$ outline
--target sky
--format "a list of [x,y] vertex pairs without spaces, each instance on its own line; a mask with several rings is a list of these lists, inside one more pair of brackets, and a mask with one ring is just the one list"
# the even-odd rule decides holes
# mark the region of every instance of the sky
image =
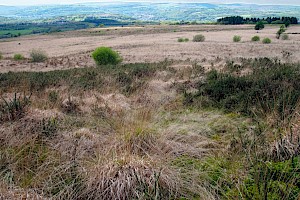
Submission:
[[[187,2],[191,2],[212,3],[245,3],[262,4],[266,4],[277,5],[281,4],[296,5],[300,5],[300,0],[189,0],[187,1],[173,0],[124,0],[123,1],[142,2],[179,2],[183,3]],[[97,2],[115,2],[122,1],[122,0],[92,0],[0,0],[0,5],[31,5],[52,4],[69,4],[78,3]]]

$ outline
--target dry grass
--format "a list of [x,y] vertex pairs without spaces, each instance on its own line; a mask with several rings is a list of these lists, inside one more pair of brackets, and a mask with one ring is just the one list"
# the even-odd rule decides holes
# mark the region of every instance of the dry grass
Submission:
[[[9,119],[0,123],[0,192],[5,198],[13,198],[9,195],[20,197],[19,192],[25,195],[36,195],[37,199],[178,199],[217,199],[238,197],[227,192],[242,187],[243,181],[247,176],[248,156],[254,142],[259,140],[253,135],[253,121],[234,113],[225,114],[215,110],[205,110],[200,106],[184,106],[183,91],[196,92],[198,81],[205,81],[205,67],[198,63],[167,61],[151,65],[147,68],[143,66],[119,66],[129,70],[120,72],[118,68],[105,71],[98,69],[84,69],[30,75],[18,74],[19,79],[24,79],[28,85],[21,89],[30,90],[29,80],[34,84],[42,84],[31,86],[38,89],[30,98],[31,102],[22,116],[13,120]],[[293,140],[288,136],[282,138],[282,142],[274,144],[274,152],[281,156],[288,151],[289,157],[297,154],[297,134],[293,134]],[[9,75],[7,79],[12,78],[0,92],[5,98],[13,96],[12,90],[18,88],[19,81]],[[283,125],[292,124],[293,133],[299,132],[299,113],[295,112],[293,117],[288,121],[282,121]],[[138,84],[132,93],[123,93],[126,80],[130,86]],[[272,107],[265,120],[269,125],[276,116],[271,116]],[[124,80],[117,82],[114,78],[122,72]],[[101,83],[92,81],[101,73]],[[128,73],[133,73],[131,82],[125,78]],[[217,57],[213,63],[223,63]],[[41,82],[36,80],[44,78]],[[277,159],[287,159],[282,157]]]

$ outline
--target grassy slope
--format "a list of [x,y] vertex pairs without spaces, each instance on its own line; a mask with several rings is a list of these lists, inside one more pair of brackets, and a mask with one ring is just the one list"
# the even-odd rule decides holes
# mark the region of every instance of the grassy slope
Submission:
[[[68,199],[85,198],[98,199],[130,199],[134,198],[149,199],[222,199],[250,198],[262,199],[266,196],[271,199],[296,199],[299,194],[298,155],[295,147],[298,143],[289,137],[291,128],[296,138],[298,131],[298,109],[294,109],[288,124],[282,122],[281,116],[271,112],[264,115],[249,115],[247,111],[240,113],[240,105],[246,101],[243,95],[228,92],[220,97],[210,91],[219,86],[218,81],[225,81],[217,72],[204,73],[199,65],[190,69],[180,70],[169,67],[174,63],[166,61],[161,63],[120,65],[107,67],[76,69],[40,73],[32,72],[0,74],[1,92],[2,98],[0,109],[0,151],[1,195],[7,198],[18,191],[24,194],[28,192],[32,195]],[[236,84],[242,71],[249,68],[258,70],[263,66],[278,67],[274,74],[289,65],[293,73],[282,73],[267,80],[266,86],[276,84],[278,80],[288,83],[276,87],[290,86],[295,80],[300,66],[294,64],[286,65],[267,60],[263,61],[247,60],[240,65],[228,64],[226,73],[233,74],[228,83],[228,88],[239,86],[244,82]],[[276,154],[270,154],[274,141],[278,141]],[[231,95],[240,100],[240,104],[235,101],[223,101],[224,97],[231,99]],[[29,104],[23,93],[31,96]],[[266,70],[260,73],[270,76],[270,71]],[[19,92],[20,98],[14,98],[14,92]],[[247,81],[253,80],[250,75],[245,75]],[[275,137],[274,132],[281,135],[281,140]],[[278,90],[276,94],[280,96],[284,90]],[[262,99],[263,103],[275,98]],[[186,91],[198,91],[193,94]],[[288,105],[295,101],[286,101]]]

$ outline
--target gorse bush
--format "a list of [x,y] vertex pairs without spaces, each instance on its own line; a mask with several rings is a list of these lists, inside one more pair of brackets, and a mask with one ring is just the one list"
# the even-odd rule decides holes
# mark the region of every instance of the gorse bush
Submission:
[[117,52],[112,50],[111,48],[107,47],[98,47],[92,54],[92,56],[95,61],[97,65],[107,65],[112,64],[110,65],[115,65],[121,62],[122,60],[120,56]]
[[258,36],[253,36],[251,40],[252,41],[260,41],[260,37]]
[[47,54],[42,50],[38,49],[33,49],[32,51],[31,49],[30,55],[32,62],[43,62],[47,60],[48,58]]
[[284,40],[288,40],[289,39],[289,35],[287,34],[282,34],[281,39]]
[[14,58],[14,60],[18,61],[19,60],[23,60],[24,58],[25,57],[21,54],[15,54],[13,58]]
[[193,38],[193,42],[204,42],[205,40],[205,36],[201,34],[197,34],[199,35],[195,35]]
[[270,44],[272,42],[270,38],[264,38],[262,41],[263,44]]
[[235,35],[233,38],[233,42],[240,42],[241,40],[241,36]]

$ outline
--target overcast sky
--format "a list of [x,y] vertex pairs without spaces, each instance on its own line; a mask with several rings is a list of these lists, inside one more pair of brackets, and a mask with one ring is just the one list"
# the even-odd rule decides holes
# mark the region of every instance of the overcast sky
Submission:
[[[190,0],[186,1],[172,0],[162,0],[164,1],[158,0],[124,0],[124,1],[145,2],[182,2],[180,3],[187,2],[193,2],[214,3],[244,3],[265,4],[283,4],[296,5],[300,5],[300,0],[202,0]],[[96,2],[117,2],[121,0],[109,0],[111,1],[105,0],[104,1],[98,0],[0,0],[0,5],[28,5],[55,4],[68,4],[75,3]]]

